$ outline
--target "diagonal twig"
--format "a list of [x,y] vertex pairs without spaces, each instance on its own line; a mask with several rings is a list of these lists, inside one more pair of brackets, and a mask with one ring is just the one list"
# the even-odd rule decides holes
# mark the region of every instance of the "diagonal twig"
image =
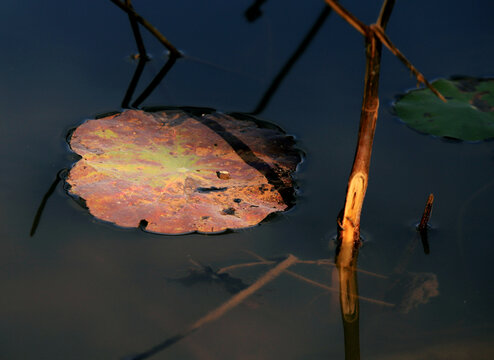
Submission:
[[382,9],[376,24],[366,25],[335,0],[325,0],[326,3],[333,8],[333,10],[337,13],[353,27],[363,35],[367,37],[375,35],[379,40],[383,44],[415,75],[419,83],[423,83],[425,85],[437,96],[443,101],[447,102],[443,95],[430,84],[424,76],[424,75],[420,73],[391,41],[384,31],[384,28],[389,18],[390,12],[386,9],[392,9],[395,0],[390,0],[383,3]]
[[176,58],[181,57],[180,51],[164,36],[150,23],[144,18],[137,13],[133,8],[128,6],[124,3],[118,0],[109,0],[113,3],[128,14],[133,16],[135,19],[137,21],[143,26],[161,42]]
[[366,36],[369,32],[369,28],[366,24],[361,21],[345,8],[337,1],[333,0],[325,0],[326,3],[333,8],[333,10],[337,13],[353,27],[363,35]]
[[423,83],[438,97],[443,101],[448,102],[443,95],[429,83],[422,73],[420,73],[391,41],[384,31],[382,27],[377,24],[371,24],[370,27],[378,38],[398,59],[403,62],[408,69],[413,73],[419,82]]

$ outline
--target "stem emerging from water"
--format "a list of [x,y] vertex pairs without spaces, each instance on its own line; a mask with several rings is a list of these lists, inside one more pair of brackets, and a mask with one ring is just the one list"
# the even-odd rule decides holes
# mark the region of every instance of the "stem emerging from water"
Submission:
[[[359,306],[358,287],[356,271],[358,251],[360,244],[360,217],[368,183],[369,171],[374,136],[378,114],[379,103],[378,92],[382,44],[377,37],[373,26],[363,26],[366,50],[366,69],[364,90],[357,146],[352,170],[349,178],[345,204],[338,218],[338,246],[336,260],[340,285],[340,302],[345,342],[345,360],[360,360],[359,330]],[[385,0],[375,27],[383,30],[389,20],[395,0]],[[361,29],[361,24],[352,19]]]

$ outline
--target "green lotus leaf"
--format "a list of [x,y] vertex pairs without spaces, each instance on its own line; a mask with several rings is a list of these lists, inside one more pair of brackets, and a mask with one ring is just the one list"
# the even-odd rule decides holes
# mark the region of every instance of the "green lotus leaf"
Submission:
[[397,116],[410,127],[421,132],[438,136],[470,141],[476,141],[494,138],[494,79],[472,78],[464,77],[449,80],[440,79],[433,82],[433,86],[443,94],[449,100],[445,103],[438,98],[428,89],[412,90],[401,97],[394,105]]

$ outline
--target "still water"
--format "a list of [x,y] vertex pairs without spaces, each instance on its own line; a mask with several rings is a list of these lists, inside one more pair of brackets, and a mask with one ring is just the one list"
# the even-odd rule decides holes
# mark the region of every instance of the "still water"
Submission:
[[[363,84],[365,58],[362,37],[332,12],[258,117],[277,124],[295,137],[306,156],[295,177],[300,190],[294,208],[255,228],[214,236],[199,235],[163,236],[119,228],[95,220],[65,192],[61,183],[48,201],[35,236],[28,236],[38,206],[60,169],[70,167],[76,159],[65,141],[69,129],[103,112],[118,110],[137,64],[128,58],[137,51],[127,15],[110,2],[46,2],[5,0],[0,32],[4,53],[0,60],[1,127],[0,228],[0,359],[120,359],[145,350],[177,334],[230,297],[233,289],[218,281],[175,281],[189,276],[199,263],[214,269],[255,260],[245,249],[266,258],[293,255],[306,260],[334,258],[335,219],[342,205],[355,146]],[[393,308],[367,301],[360,302],[360,350],[362,359],[494,359],[494,318],[489,309],[494,302],[492,252],[493,248],[494,142],[468,143],[446,141],[414,132],[394,118],[391,104],[395,96],[416,84],[401,63],[384,50],[380,90],[381,106],[375,140],[370,182],[362,216],[362,236],[366,239],[359,255],[359,267],[385,277],[358,273],[360,296],[396,304]],[[143,105],[202,106],[226,111],[253,112],[272,81],[312,27],[324,7],[323,1],[265,1],[258,19],[249,23],[243,13],[254,1],[186,1],[170,3],[135,0],[134,7],[188,56],[179,60]],[[282,275],[235,309],[158,354],[152,359],[344,359],[344,340],[338,295]],[[493,76],[494,4],[487,1],[414,1],[397,1],[388,29],[390,38],[429,79],[454,75]],[[167,61],[163,46],[143,30],[147,52],[153,57],[145,69],[136,93],[140,93]],[[414,229],[430,191],[436,195],[429,236],[430,254],[426,255]],[[379,13],[380,1],[344,1],[363,22],[372,23]],[[332,268],[298,264],[291,270],[332,287]],[[270,268],[258,266],[230,271],[230,275],[248,285]]]

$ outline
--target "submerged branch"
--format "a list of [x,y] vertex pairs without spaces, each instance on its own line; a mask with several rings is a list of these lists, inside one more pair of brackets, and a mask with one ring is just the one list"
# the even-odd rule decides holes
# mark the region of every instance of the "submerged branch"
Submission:
[[199,329],[203,326],[219,318],[240,304],[246,299],[267,284],[275,279],[284,272],[287,268],[296,263],[297,259],[294,255],[290,255],[276,266],[267,272],[251,285],[237,293],[224,303],[201,318],[188,327],[185,331],[167,339],[159,344],[146,351],[128,358],[130,360],[144,360],[160,352]]
[[[277,262],[273,260],[261,260],[256,262],[251,262],[236,264],[228,266],[221,268],[217,271],[218,274],[225,273],[237,269],[262,265],[271,265]],[[332,267],[336,266],[332,260],[328,259],[319,259],[315,260],[297,260],[297,264],[307,264],[321,266],[323,265]],[[388,279],[388,276],[383,275],[357,268],[355,268],[355,271],[371,276],[384,279]],[[261,256],[249,251],[245,251],[259,259],[261,259]]]
[[[323,289],[329,291],[333,292],[340,293],[340,289],[335,287],[331,287],[303,276],[293,271],[287,269],[283,271],[288,275],[292,277],[305,282],[309,284]],[[357,293],[356,298],[360,299],[364,301],[372,303],[389,307],[393,307],[396,305],[386,302],[366,297],[360,297]],[[258,263],[263,263],[268,261],[259,255],[255,253],[250,251],[245,251],[261,261]],[[355,273],[355,267],[353,267],[348,269]],[[301,263],[306,261],[297,260],[296,263]],[[346,295],[349,295],[349,292],[344,291],[343,293]]]

